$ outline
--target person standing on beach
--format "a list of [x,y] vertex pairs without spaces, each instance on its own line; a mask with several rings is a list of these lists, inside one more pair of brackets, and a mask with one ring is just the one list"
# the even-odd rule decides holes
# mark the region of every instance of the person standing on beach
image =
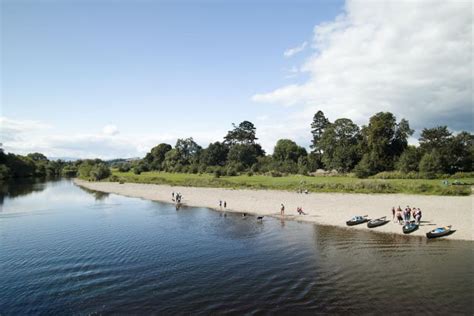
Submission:
[[395,207],[392,207],[392,220],[395,220],[395,216],[396,212]]
[[225,209],[227,205],[226,201],[224,201],[223,206],[224,204],[224,209]]
[[219,200],[219,207],[222,208],[222,200]]
[[285,207],[283,203],[281,203],[280,215],[281,214],[283,217],[284,213]]

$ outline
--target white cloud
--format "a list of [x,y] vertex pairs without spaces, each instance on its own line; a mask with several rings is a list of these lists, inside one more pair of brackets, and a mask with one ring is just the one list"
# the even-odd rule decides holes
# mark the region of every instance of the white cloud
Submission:
[[294,56],[294,55],[299,53],[303,51],[306,47],[307,46],[307,42],[306,41],[301,44],[301,45],[285,50],[284,55],[284,56],[288,58]]
[[117,127],[112,125],[106,125],[100,133],[78,133],[66,134],[56,132],[52,126],[37,121],[25,120],[17,120],[4,117],[0,117],[0,140],[5,151],[20,154],[27,154],[33,152],[40,152],[50,157],[93,158],[111,159],[116,158],[142,157],[154,146],[163,142],[174,145],[177,139],[193,136],[195,141],[202,146],[207,146],[211,141],[222,140],[222,136],[217,137],[214,135],[224,135],[226,131],[213,131],[207,132],[183,131],[179,134],[161,133],[155,133],[151,132],[144,135],[127,134],[119,136]]
[[467,1],[426,0],[422,1],[375,1],[351,0],[346,3],[345,12],[333,21],[315,26],[312,44],[313,53],[299,69],[309,75],[309,79],[301,84],[290,84],[266,93],[255,94],[251,99],[256,102],[274,103],[293,108],[294,114],[291,119],[286,119],[286,126],[306,126],[305,133],[309,137],[309,125],[314,113],[320,108],[332,120],[341,117],[348,117],[360,124],[366,124],[370,116],[379,111],[392,111],[399,119],[405,116],[416,129],[444,124],[455,130],[472,130],[472,65],[473,25],[471,2]]
[[117,126],[108,124],[110,125],[108,125],[104,126],[103,130],[103,134],[105,135],[112,136],[116,135],[120,132],[119,131],[117,127]]

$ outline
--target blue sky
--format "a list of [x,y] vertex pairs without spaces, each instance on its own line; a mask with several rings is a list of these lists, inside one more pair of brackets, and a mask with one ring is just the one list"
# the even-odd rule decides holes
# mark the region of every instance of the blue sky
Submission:
[[[316,109],[323,109],[332,120],[345,115],[360,124],[378,110],[389,110],[408,119],[422,117],[419,110],[429,116],[427,120],[411,123],[416,127],[439,123],[451,125],[454,130],[469,129],[472,123],[465,121],[466,113],[472,115],[472,103],[465,98],[469,84],[463,72],[457,77],[455,56],[472,66],[472,58],[459,51],[466,38],[454,39],[453,52],[443,58],[435,55],[437,41],[467,28],[465,24],[451,20],[439,24],[440,34],[431,34],[433,6],[408,5],[416,20],[427,18],[427,23],[412,26],[419,37],[410,42],[403,33],[410,24],[401,8],[391,8],[396,14],[387,12],[392,4],[380,7],[379,2],[360,1],[176,1],[12,1],[2,1],[1,95],[2,141],[6,150],[21,153],[40,150],[50,156],[71,156],[111,158],[121,156],[140,156],[161,140],[174,144],[177,137],[193,136],[202,145],[221,139],[234,121],[252,120],[263,145],[269,152],[278,138],[290,138],[307,147],[310,141],[309,124]],[[461,81],[460,86],[447,82],[419,82],[436,75],[423,60],[426,56],[416,57],[416,44],[433,44],[433,52],[427,50],[429,62],[450,64],[448,79]],[[395,92],[383,87],[375,89],[383,95],[374,96],[370,91],[381,75],[392,76],[385,86],[402,81]],[[360,67],[373,68],[371,62],[377,65],[396,64],[396,69],[375,68],[375,75]],[[461,5],[449,5],[442,10],[465,11],[466,4],[460,1]],[[417,62],[416,72],[404,74],[401,70],[412,65]],[[375,20],[368,13],[379,14],[390,22]],[[425,107],[435,107],[436,111],[425,113]],[[371,58],[347,62],[365,55]],[[402,38],[401,47],[392,47]],[[393,51],[399,51],[399,57],[392,57]],[[444,14],[435,8],[435,16]],[[367,45],[375,46],[365,53]],[[403,54],[407,49],[409,53],[404,60]],[[369,30],[375,23],[377,30]],[[421,88],[424,93],[414,93]]]

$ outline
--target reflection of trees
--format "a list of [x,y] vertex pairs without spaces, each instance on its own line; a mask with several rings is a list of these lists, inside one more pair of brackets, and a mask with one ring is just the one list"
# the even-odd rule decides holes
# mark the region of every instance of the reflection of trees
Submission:
[[80,189],[94,196],[97,201],[102,201],[106,199],[109,195],[109,193],[92,190],[81,186],[78,186]]
[[0,204],[1,206],[4,202],[5,197],[14,198],[22,196],[27,195],[33,192],[39,192],[43,191],[46,187],[46,182],[56,182],[60,180],[56,178],[51,179],[45,178],[18,178],[7,182],[0,182]]

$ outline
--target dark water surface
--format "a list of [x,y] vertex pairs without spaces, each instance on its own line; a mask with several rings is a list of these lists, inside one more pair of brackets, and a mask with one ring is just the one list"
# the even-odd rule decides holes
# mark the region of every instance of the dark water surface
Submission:
[[11,185],[1,191],[0,226],[0,315],[117,313],[206,314],[218,312],[241,314],[281,313],[288,314],[308,313],[391,314],[473,314],[474,273],[473,268],[473,243],[449,240],[427,240],[423,238],[370,233],[267,218],[261,224],[253,217],[242,218],[237,214],[224,217],[221,213],[202,208],[186,208],[176,211],[172,205],[112,195],[88,192],[73,185],[69,180],[55,182]]

